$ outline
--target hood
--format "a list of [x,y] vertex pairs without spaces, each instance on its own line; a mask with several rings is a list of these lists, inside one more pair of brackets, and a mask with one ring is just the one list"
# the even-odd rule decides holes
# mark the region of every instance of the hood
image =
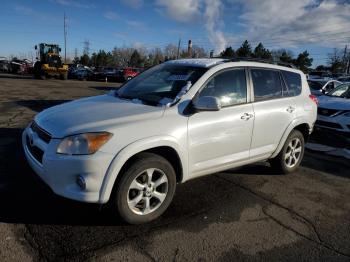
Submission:
[[134,103],[128,100],[122,100],[111,94],[106,95],[91,97],[77,100],[52,107],[41,112],[35,118],[36,123],[42,128],[51,134],[55,138],[62,138],[69,135],[86,132],[108,131],[113,126],[141,120],[145,121],[151,119],[160,118],[164,112],[164,108]]
[[333,97],[324,95],[318,97],[319,105],[320,108],[325,108],[339,110],[350,110],[350,99],[343,98],[339,97]]

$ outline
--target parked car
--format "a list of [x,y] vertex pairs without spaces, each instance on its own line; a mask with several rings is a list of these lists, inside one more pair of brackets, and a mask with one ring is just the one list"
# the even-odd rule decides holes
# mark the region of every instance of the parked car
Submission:
[[339,77],[337,80],[344,83],[350,83],[350,76],[341,76],[343,77]]
[[122,79],[122,71],[120,69],[111,67],[106,67],[108,68],[104,68],[103,73],[104,78],[107,78],[107,81],[121,81]]
[[4,72],[8,73],[10,70],[10,65],[8,61],[9,60],[3,60],[5,59],[1,60],[0,61],[0,72]]
[[308,82],[311,92],[313,95],[317,95],[317,96],[325,94],[329,92],[341,84],[343,83],[337,80],[323,80],[309,79]]
[[339,86],[327,94],[319,97],[319,101],[318,116],[316,124],[317,127],[339,132],[347,135],[350,139],[350,83],[346,83]]
[[160,216],[171,203],[177,184],[205,175],[260,161],[270,161],[272,167],[282,173],[295,172],[303,158],[305,143],[313,129],[317,114],[317,98],[311,94],[304,74],[298,70],[271,64],[252,62],[233,62],[222,59],[185,59],[166,62],[151,68],[123,85],[119,90],[103,95],[81,99],[47,109],[35,116],[34,121],[24,130],[22,138],[25,155],[30,165],[57,195],[84,202],[106,203],[128,223],[135,224],[148,222]]
[[124,69],[123,68],[122,75],[124,81],[128,81],[142,72],[142,69],[138,68],[134,68],[128,67]]
[[94,74],[92,70],[85,68],[80,68],[75,71],[74,72],[75,78],[77,78],[79,80],[90,80]]
[[330,73],[326,71],[313,71],[308,74],[308,79],[312,79],[325,80],[330,80],[332,77],[331,73]]

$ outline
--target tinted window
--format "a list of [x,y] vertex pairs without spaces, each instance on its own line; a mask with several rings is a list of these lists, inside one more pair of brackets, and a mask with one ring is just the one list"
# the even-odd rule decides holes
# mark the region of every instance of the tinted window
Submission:
[[286,71],[282,71],[282,73],[286,82],[287,83],[289,92],[288,92],[290,96],[296,96],[300,94],[302,89],[302,85],[301,78],[300,74]]
[[309,80],[308,82],[310,89],[316,90],[320,90],[323,86],[325,83],[323,82],[311,81]]
[[277,98],[282,97],[282,91],[283,87],[280,76],[280,73],[277,71],[262,69],[252,69],[251,71],[253,84],[254,88],[254,97],[255,101],[260,101],[264,100]]
[[222,72],[213,77],[205,86],[201,91],[199,96],[213,96],[219,98],[220,102],[221,102],[222,106],[229,106],[244,103],[247,101],[247,92],[245,70],[243,69],[237,69],[233,70],[230,70]]

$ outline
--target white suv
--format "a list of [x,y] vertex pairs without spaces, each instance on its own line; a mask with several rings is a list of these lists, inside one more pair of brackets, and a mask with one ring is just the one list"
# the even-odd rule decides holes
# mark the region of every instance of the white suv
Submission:
[[161,215],[169,205],[175,193],[176,184],[201,176],[260,161],[268,161],[282,173],[294,172],[303,158],[305,141],[312,131],[316,119],[317,111],[316,98],[311,95],[305,75],[298,70],[265,63],[249,62],[233,62],[222,59],[184,59],[164,63],[148,70],[126,83],[118,90],[105,95],[86,98],[53,107],[38,114],[23,134],[23,146],[27,160],[36,173],[47,183],[56,194],[79,201],[98,203],[109,203],[125,221],[135,224],[151,221]]

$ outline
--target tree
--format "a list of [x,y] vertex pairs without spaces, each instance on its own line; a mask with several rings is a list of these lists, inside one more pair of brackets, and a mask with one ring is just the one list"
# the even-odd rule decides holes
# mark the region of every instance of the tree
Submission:
[[200,47],[196,45],[193,45],[192,50],[192,58],[203,58],[208,57],[208,55],[204,48]]
[[237,55],[236,54],[234,50],[230,45],[229,47],[228,47],[223,51],[221,52],[220,56],[223,58],[233,58]]
[[270,51],[264,47],[262,43],[260,42],[256,47],[254,50],[253,57],[258,58],[265,59],[269,60],[272,59],[272,55]]
[[81,64],[86,66],[89,65],[90,59],[88,55],[87,54],[83,54],[80,58],[80,62]]
[[165,60],[173,60],[177,58],[177,53],[178,47],[176,45],[172,44],[168,44],[164,49],[164,52]]
[[163,62],[164,61],[164,57],[161,49],[157,47],[157,48],[154,49],[152,53],[152,58],[151,65],[157,65]]
[[328,64],[332,73],[338,73],[343,72],[345,71],[346,63],[345,65],[344,60],[342,57],[340,50],[335,48],[332,53],[328,54]]
[[285,49],[279,49],[275,50],[272,50],[271,52],[273,61],[278,61],[286,63],[288,63],[292,64],[293,62],[293,55],[292,51]]
[[143,61],[138,51],[136,50],[135,49],[131,56],[129,62],[130,66],[135,67],[140,67],[142,62],[143,62]]
[[252,49],[248,41],[246,39],[241,46],[241,47],[237,49],[236,53],[238,57],[251,57],[252,55]]
[[301,70],[305,73],[307,73],[309,71],[309,67],[311,67],[313,60],[313,58],[309,57],[309,53],[305,50],[304,52],[300,53],[296,59],[295,58],[294,64]]

